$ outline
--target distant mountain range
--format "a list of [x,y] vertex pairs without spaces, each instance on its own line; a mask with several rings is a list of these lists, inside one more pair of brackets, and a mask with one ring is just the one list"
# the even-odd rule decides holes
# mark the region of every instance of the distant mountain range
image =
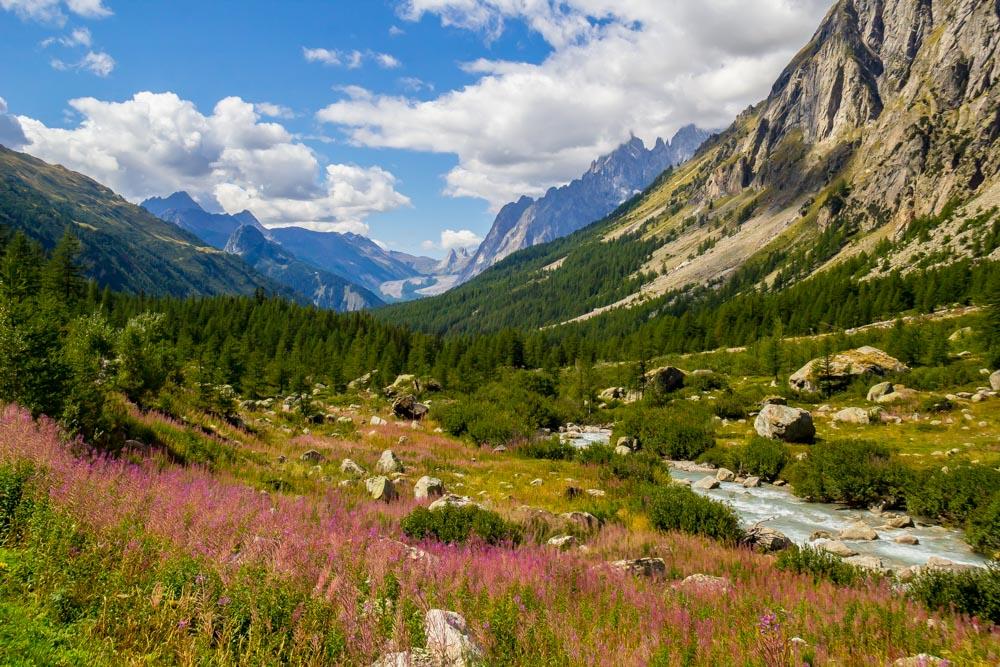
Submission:
[[536,200],[526,196],[506,205],[501,209],[485,239],[460,274],[460,282],[464,282],[518,250],[565,236],[604,217],[625,201],[643,190],[668,168],[686,162],[711,134],[691,124],[680,129],[668,143],[659,138],[651,149],[647,149],[641,139],[633,137],[614,151],[594,161],[583,176],[562,187],[550,188],[544,196]]
[[153,197],[142,202],[141,206],[163,220],[170,222],[194,234],[213,247],[224,249],[233,233],[244,224],[248,224],[267,234],[266,230],[248,210],[234,215],[214,214],[206,211],[185,192],[177,192],[165,198]]
[[80,239],[82,250],[81,261],[88,276],[115,290],[156,295],[252,294],[258,289],[290,295],[286,290],[257,272],[239,258],[204,244],[196,235],[164,221],[127,201],[96,181],[76,172],[0,146],[0,225],[21,231],[50,250],[68,227]]

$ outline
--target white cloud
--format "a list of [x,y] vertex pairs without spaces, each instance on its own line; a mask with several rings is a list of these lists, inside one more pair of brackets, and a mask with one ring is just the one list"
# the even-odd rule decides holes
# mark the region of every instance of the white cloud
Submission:
[[419,92],[423,90],[432,91],[434,90],[434,85],[419,78],[415,77],[403,77],[399,79],[399,83],[402,88],[410,92]]
[[281,124],[262,121],[254,105],[234,96],[219,101],[209,115],[202,114],[193,103],[170,93],[142,92],[123,102],[108,102],[90,98],[73,99],[69,104],[83,119],[72,129],[49,128],[40,121],[23,116],[17,117],[27,139],[27,151],[39,157],[85,173],[134,201],[183,189],[202,200],[214,198],[230,214],[249,208],[266,226],[301,225],[316,229],[366,232],[365,219],[372,214],[410,205],[408,198],[396,191],[394,175],[377,167],[335,164],[323,166],[311,149],[296,140]]
[[104,52],[100,52],[89,51],[78,62],[68,63],[58,58],[54,58],[49,62],[54,69],[62,71],[73,70],[86,70],[102,78],[109,76],[116,66],[115,60],[108,54]]
[[291,108],[283,105],[266,102],[254,103],[255,110],[261,115],[273,118],[290,119],[295,118],[296,114]]
[[469,248],[477,247],[482,242],[482,238],[477,235],[472,231],[467,229],[457,230],[446,229],[441,232],[440,247],[445,250]]
[[496,207],[522,194],[539,195],[547,188],[578,176],[596,156],[608,152],[634,132],[648,142],[693,121],[705,128],[725,126],[741,109],[765,96],[779,71],[813,33],[830,0],[628,0],[408,0],[401,10],[404,19],[415,20],[434,13],[446,25],[477,31],[490,40],[501,34],[507,21],[523,21],[546,40],[553,50],[541,63],[482,60],[464,64],[465,71],[478,77],[474,83],[427,100],[354,91],[317,113],[318,120],[340,126],[355,144],[455,154],[459,163],[446,177],[447,194],[484,198]]
[[21,128],[19,120],[14,116],[8,114],[8,109],[6,100],[0,96],[0,144],[12,149],[19,149],[28,142]]
[[397,25],[392,25],[389,29],[389,35],[393,37],[397,37],[405,34],[405,31]]
[[328,66],[343,67],[350,69],[360,68],[366,59],[373,61],[380,67],[384,69],[394,69],[400,67],[402,63],[391,54],[375,52],[370,50],[364,52],[357,50],[344,51],[332,49],[303,47],[303,55],[307,62],[318,63]]
[[87,18],[102,18],[112,15],[112,11],[104,4],[103,0],[48,0],[0,0],[0,9],[13,12],[23,19],[55,24],[60,25],[64,24],[67,18],[64,9],[79,16]]
[[49,37],[42,41],[41,45],[46,48],[56,43],[68,48],[80,46],[88,48],[92,45],[92,36],[90,30],[85,27],[72,30],[70,34],[62,37]]

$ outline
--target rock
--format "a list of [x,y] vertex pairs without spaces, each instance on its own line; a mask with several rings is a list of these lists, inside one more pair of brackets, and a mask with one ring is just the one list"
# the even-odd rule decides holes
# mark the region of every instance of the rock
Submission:
[[437,500],[431,503],[428,507],[429,511],[434,511],[448,507],[463,507],[476,504],[468,497],[447,493]]
[[322,462],[326,459],[321,453],[316,450],[312,449],[305,452],[300,456],[300,460],[312,463],[317,463]]
[[735,473],[728,469],[724,468],[720,468],[716,474],[716,479],[721,482],[733,482],[735,478]]
[[402,419],[419,421],[425,417],[429,411],[429,407],[426,405],[417,401],[414,395],[407,394],[393,400],[392,407],[393,414]]
[[755,525],[745,532],[744,543],[752,547],[756,551],[763,553],[770,553],[779,551],[792,547],[792,541],[782,533],[772,528],[761,525]]
[[366,472],[357,463],[350,459],[346,458],[341,461],[340,470],[343,473],[355,476],[362,476]]
[[601,522],[597,517],[587,512],[573,511],[575,512],[564,513],[559,516],[568,522],[574,524],[587,531],[595,531],[600,528]]
[[727,578],[697,573],[689,576],[674,586],[677,588],[690,592],[706,592],[727,593],[732,590],[732,584]]
[[631,448],[625,445],[618,445],[615,447],[614,454],[621,456],[627,456],[633,453]]
[[465,667],[478,664],[484,659],[484,652],[471,636],[464,618],[456,612],[437,609],[432,609],[427,612],[425,619],[425,628],[428,653],[440,664],[449,667]]
[[682,370],[672,366],[667,366],[647,371],[645,377],[650,388],[661,393],[667,393],[675,391],[684,386],[685,374]]
[[836,540],[830,540],[819,545],[819,548],[829,553],[845,558],[856,556],[858,552],[845,544],[846,543]]
[[414,649],[411,651],[389,653],[383,656],[371,665],[371,667],[437,667],[434,661],[426,650],[420,649]]
[[892,663],[893,667],[944,667],[952,664],[951,662],[926,653],[921,653],[916,655],[897,659]]
[[567,550],[575,547],[579,545],[579,539],[571,535],[560,535],[550,538],[547,542],[548,545],[556,547],[561,550]]
[[419,479],[414,487],[414,497],[417,499],[436,498],[445,495],[445,487],[443,483],[440,479],[428,476],[424,476]]
[[750,476],[745,479],[742,484],[744,488],[755,488],[761,486],[761,481],[760,477],[754,476]]
[[388,422],[376,415],[371,417],[369,421],[370,425],[375,426],[380,426],[388,424]]
[[401,473],[405,469],[401,462],[391,449],[383,451],[376,465],[376,471],[383,474]]
[[893,541],[899,544],[910,545],[919,545],[919,539],[915,536],[909,534],[905,534],[896,537]]
[[530,486],[531,486],[535,487],[540,486],[544,483],[542,479],[538,478],[535,479],[534,479],[530,482]]
[[763,437],[782,440],[788,442],[811,442],[815,436],[816,430],[809,412],[803,409],[786,406],[774,405],[766,405],[755,418],[754,427],[757,433]]
[[387,398],[393,398],[407,393],[416,394],[423,390],[419,381],[413,374],[402,374],[397,377],[392,384],[382,389]]
[[395,499],[398,494],[394,484],[387,478],[383,476],[378,476],[366,480],[366,487],[373,499],[389,502]]
[[[907,366],[883,351],[870,346],[865,346],[836,354],[829,358],[828,376],[825,380],[837,388],[846,387],[854,378],[867,375],[877,375],[882,376],[892,373],[901,373],[909,370]],[[789,384],[795,391],[816,392],[821,389],[819,374],[824,359],[818,358],[806,364],[789,378]]]
[[775,395],[766,397],[761,401],[761,407],[769,405],[787,405],[787,399],[784,397]]
[[821,539],[831,539],[833,538],[832,534],[828,531],[824,530],[817,530],[812,533],[809,537],[809,541],[813,541]]
[[610,567],[615,570],[628,574],[639,576],[661,576],[665,575],[666,571],[665,561],[661,558],[646,558],[620,560],[609,563]]
[[914,523],[911,517],[907,515],[885,515],[885,526],[891,529],[899,529],[913,527]]
[[694,488],[706,490],[716,489],[720,487],[720,482],[714,476],[709,476],[700,480],[692,485]]
[[772,483],[773,486],[778,487],[782,487],[786,485],[788,483],[784,480],[778,479]]
[[966,564],[957,563],[947,559],[935,556],[931,556],[924,565],[924,569],[957,572],[967,570],[974,570],[977,566]]
[[893,393],[894,389],[894,385],[890,382],[880,382],[870,388],[867,394],[867,401],[874,402],[883,396]]
[[869,541],[879,539],[877,532],[865,523],[859,521],[852,524],[840,532],[839,537],[841,540],[856,541]]
[[605,401],[616,400],[624,398],[626,395],[627,391],[625,387],[609,387],[598,393],[598,398]]
[[996,370],[989,377],[990,386],[993,391],[1000,391],[1000,370]]
[[373,370],[351,381],[347,385],[349,389],[360,389],[369,387],[371,383],[373,376],[377,374],[378,370]]
[[858,424],[870,424],[870,416],[868,411],[858,407],[849,407],[841,410],[833,415],[832,419],[836,422],[840,422]]
[[850,557],[844,558],[844,562],[858,568],[878,572],[884,572],[886,569],[882,561],[878,557],[872,556],[855,555]]
[[888,404],[912,399],[917,395],[916,391],[901,385],[894,385],[894,391],[888,394],[883,395],[876,399],[876,402],[880,404]]
[[593,497],[602,497],[606,496],[606,492],[602,490],[598,489],[587,489],[586,492],[589,495]]

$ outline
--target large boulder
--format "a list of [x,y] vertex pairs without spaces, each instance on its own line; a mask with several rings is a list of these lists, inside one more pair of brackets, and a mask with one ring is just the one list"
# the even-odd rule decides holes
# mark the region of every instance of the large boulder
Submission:
[[862,521],[857,521],[846,527],[840,532],[839,537],[841,540],[856,541],[868,541],[880,539],[877,532]]
[[567,522],[573,524],[582,529],[588,531],[595,531],[601,527],[601,520],[588,512],[574,511],[561,514],[560,517]]
[[316,463],[324,462],[325,458],[321,453],[316,450],[312,449],[305,452],[300,456],[300,460],[305,462]]
[[989,375],[989,380],[992,390],[996,391],[1000,391],[1000,370],[998,370]]
[[422,499],[442,497],[445,493],[445,488],[443,483],[440,479],[428,476],[424,476],[419,479],[414,487],[414,495],[416,499]]
[[610,567],[613,569],[626,574],[651,577],[665,575],[666,571],[665,561],[661,558],[644,557],[644,558],[620,560],[609,563]]
[[883,382],[880,382],[872,386],[869,390],[866,397],[869,402],[876,402],[880,398],[886,395],[893,393],[894,389],[893,383],[887,381]]
[[389,399],[398,396],[408,393],[420,393],[421,389],[421,384],[415,375],[408,374],[398,375],[392,384],[383,388],[383,392]]
[[427,612],[425,619],[425,628],[427,643],[427,650],[438,664],[450,667],[465,667],[482,663],[484,656],[484,651],[472,637],[465,619],[456,612],[437,609],[432,609]]
[[856,424],[870,424],[870,415],[868,411],[862,408],[856,407],[849,407],[841,410],[833,415],[832,421]]
[[734,472],[726,468],[720,468],[716,474],[716,479],[721,482],[732,482],[735,480],[736,476]]
[[710,490],[719,488],[720,484],[719,480],[713,476],[706,476],[692,485],[694,488],[704,490]]
[[366,480],[366,487],[373,499],[385,502],[389,502],[395,499],[398,495],[396,488],[390,480],[383,476],[378,476]]
[[870,346],[865,346],[830,356],[824,379],[820,377],[824,364],[823,358],[813,359],[793,374],[789,379],[789,385],[797,391],[814,392],[821,390],[821,381],[825,380],[836,388],[846,387],[853,379],[861,376],[872,375],[882,376],[892,373],[901,373],[909,370],[906,365],[883,351]]
[[469,497],[456,495],[457,494],[446,493],[445,495],[431,503],[428,507],[429,511],[434,511],[444,509],[448,507],[464,507],[472,505],[477,506],[479,505],[473,502]]
[[392,404],[392,412],[398,417],[407,420],[421,420],[428,414],[429,410],[428,406],[417,401],[414,395],[410,394],[406,394],[395,399]]
[[827,552],[843,558],[852,557],[858,555],[858,552],[839,540],[829,540],[820,544],[819,548]]
[[816,430],[809,412],[799,408],[772,404],[763,407],[755,419],[754,426],[757,433],[763,437],[782,440],[788,442],[811,442],[815,436]]
[[360,377],[353,380],[348,383],[348,388],[353,390],[360,389],[365,389],[370,386],[374,376],[379,372],[377,370],[373,370]]
[[340,467],[340,471],[343,473],[359,477],[365,474],[365,470],[354,461],[348,458],[342,460]]
[[744,538],[744,543],[756,550],[762,553],[770,553],[780,551],[791,547],[793,543],[786,535],[772,528],[761,525],[755,525],[746,531]]
[[376,471],[382,474],[387,474],[400,473],[404,471],[404,466],[392,450],[386,449],[381,455],[376,465]]
[[675,391],[683,387],[685,380],[685,373],[678,368],[671,366],[665,366],[647,372],[645,376],[648,388],[661,393],[667,393]]

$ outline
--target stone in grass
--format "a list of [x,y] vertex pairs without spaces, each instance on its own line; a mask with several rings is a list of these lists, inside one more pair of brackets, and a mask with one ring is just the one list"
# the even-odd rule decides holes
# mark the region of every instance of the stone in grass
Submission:
[[466,667],[483,663],[484,651],[471,636],[465,619],[459,613],[438,609],[430,609],[425,616],[425,629],[427,641],[427,651],[438,664],[447,665],[451,667]]
[[575,511],[574,512],[564,513],[560,515],[562,519],[579,527],[588,531],[595,531],[601,527],[601,521],[597,517],[587,512]]
[[471,505],[477,505],[468,497],[449,493],[443,496],[429,505],[428,509],[432,511],[443,509],[447,507],[463,507]]
[[404,467],[401,462],[391,449],[383,451],[376,465],[376,471],[383,474],[390,474],[404,471]]
[[661,558],[657,558],[645,557],[647,558],[629,559],[614,561],[609,563],[610,567],[615,570],[626,574],[649,577],[665,575],[666,571],[665,561]]
[[571,535],[558,535],[551,538],[547,541],[548,545],[553,546],[561,550],[567,550],[579,545],[579,539]]
[[719,488],[720,484],[719,480],[716,477],[708,476],[694,483],[693,487],[698,489],[707,490],[715,489]]
[[424,476],[419,479],[414,487],[414,497],[417,499],[435,498],[443,496],[445,492],[445,487],[443,483],[440,479],[428,476]]
[[321,453],[316,450],[309,450],[300,455],[300,460],[307,462],[318,463],[324,461],[325,457]]
[[362,476],[366,472],[358,464],[349,458],[346,458],[341,461],[340,468],[340,472],[354,476]]
[[803,409],[772,404],[765,406],[755,418],[754,427],[758,435],[767,438],[782,440],[788,442],[806,443],[811,442],[815,436],[816,430],[810,413]]
[[730,592],[733,587],[731,582],[727,578],[698,573],[688,576],[680,582],[674,584],[674,588],[688,592],[707,592],[724,594]]
[[778,530],[762,525],[755,525],[746,531],[744,539],[744,543],[752,547],[756,551],[763,553],[771,553],[790,548],[793,544],[789,538]]
[[892,663],[893,667],[943,667],[951,664],[949,661],[926,653],[921,653],[916,655],[899,658]]
[[385,502],[389,502],[395,499],[398,495],[395,485],[387,478],[383,476],[378,476],[366,480],[366,487],[373,499]]

